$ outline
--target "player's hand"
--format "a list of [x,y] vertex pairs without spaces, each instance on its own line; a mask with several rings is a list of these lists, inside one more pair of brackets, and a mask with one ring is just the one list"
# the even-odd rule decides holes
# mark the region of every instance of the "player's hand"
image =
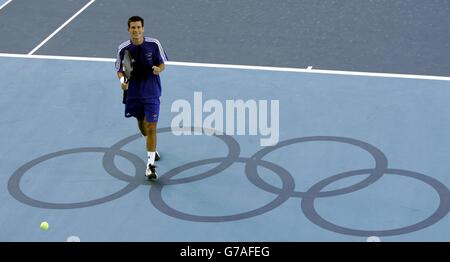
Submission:
[[162,71],[161,70],[160,68],[156,66],[152,66],[153,74],[158,75],[160,75],[158,74]]
[[122,90],[127,90],[128,88],[128,83],[121,83],[121,86]]

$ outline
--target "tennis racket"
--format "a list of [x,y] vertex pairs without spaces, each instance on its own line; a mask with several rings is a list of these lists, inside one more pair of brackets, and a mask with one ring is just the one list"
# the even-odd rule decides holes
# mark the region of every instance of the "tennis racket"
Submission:
[[[132,58],[130,53],[127,49],[126,51],[125,49],[122,64],[122,68],[124,73],[125,79],[125,83],[128,83],[132,73],[133,69],[132,62]],[[123,90],[123,104],[127,103],[126,102],[127,94],[127,90]]]

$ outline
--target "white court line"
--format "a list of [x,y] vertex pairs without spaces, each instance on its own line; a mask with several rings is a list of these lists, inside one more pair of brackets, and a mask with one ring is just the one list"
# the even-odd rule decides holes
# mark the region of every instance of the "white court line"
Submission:
[[[182,62],[169,61],[165,64],[170,65],[194,67],[219,68],[254,70],[269,71],[292,72],[312,73],[321,74],[343,75],[360,76],[395,78],[430,80],[450,81],[450,77],[438,76],[424,75],[402,74],[380,73],[349,71],[327,70],[313,69],[295,68],[275,67],[255,66],[243,65],[221,64],[200,63]],[[109,62],[115,62],[115,58],[104,58],[86,57],[64,56],[39,55],[0,53],[0,57],[20,58],[39,59],[64,60],[86,61]]]
[[61,56],[43,55],[39,55],[21,54],[1,53],[0,52],[0,57],[21,58],[40,59],[61,60],[66,60],[85,61],[89,61],[110,62],[115,62],[115,59],[111,58],[104,58],[86,57],[66,56]]
[[0,11],[2,9],[12,1],[13,0],[9,0],[0,6]]
[[76,13],[71,17],[57,29],[32,50],[28,53],[28,55],[32,55],[35,52],[41,47],[55,35],[69,23],[74,19],[82,12],[94,2],[96,1],[94,0],[92,0],[83,7]]

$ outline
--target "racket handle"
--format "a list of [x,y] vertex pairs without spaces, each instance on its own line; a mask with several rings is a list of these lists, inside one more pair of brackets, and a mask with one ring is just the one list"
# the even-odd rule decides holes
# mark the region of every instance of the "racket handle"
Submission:
[[122,103],[125,104],[126,104],[127,94],[127,90],[123,90],[123,96]]

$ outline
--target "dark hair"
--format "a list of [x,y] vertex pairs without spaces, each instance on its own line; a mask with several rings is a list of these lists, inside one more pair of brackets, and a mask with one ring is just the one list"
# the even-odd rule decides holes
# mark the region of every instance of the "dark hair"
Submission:
[[136,22],[140,21],[142,25],[143,28],[144,26],[144,19],[138,16],[133,16],[129,18],[128,21],[128,28],[130,28],[130,23],[132,22]]

